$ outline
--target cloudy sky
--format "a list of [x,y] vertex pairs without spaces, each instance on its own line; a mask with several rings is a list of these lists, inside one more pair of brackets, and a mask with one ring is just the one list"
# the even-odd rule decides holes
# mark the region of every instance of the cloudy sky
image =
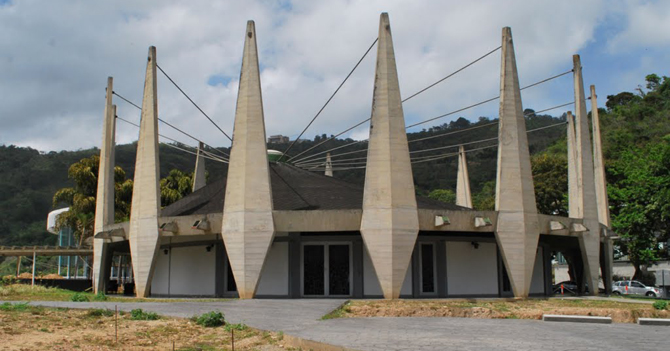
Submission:
[[[469,1],[279,0],[214,1],[208,0],[174,1],[0,0],[0,144],[28,146],[44,151],[99,147],[107,76],[114,76],[114,91],[140,105],[148,46],[157,46],[157,62],[228,134],[232,130],[246,20],[254,20],[256,25],[267,135],[282,134],[295,138],[331,94],[377,36],[379,13],[388,12],[390,16],[402,95],[406,97],[500,45],[501,27],[512,27],[521,86],[572,69],[572,54],[581,54],[586,86],[596,84],[600,106],[605,104],[605,96],[626,90],[633,91],[649,72],[667,76],[670,59],[670,1],[526,1]],[[418,122],[493,97],[499,94],[500,51],[404,104],[406,124]],[[321,133],[335,134],[370,116],[376,49],[372,51],[304,137],[311,138]],[[230,143],[159,73],[159,117],[216,146],[226,146]],[[523,91],[523,107],[539,110],[573,100],[571,75]],[[462,116],[475,121],[479,116],[497,117],[497,101],[434,122],[444,123]],[[128,143],[137,139],[138,129],[120,122],[117,128],[117,143]],[[119,117],[139,122],[139,110],[115,97]],[[160,133],[193,145],[189,139],[160,124]],[[366,124],[346,135],[355,138],[367,137]]]

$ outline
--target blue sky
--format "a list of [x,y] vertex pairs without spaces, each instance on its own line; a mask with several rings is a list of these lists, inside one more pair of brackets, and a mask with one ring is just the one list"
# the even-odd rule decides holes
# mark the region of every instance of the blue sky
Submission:
[[[510,26],[513,32],[521,86],[572,69],[572,54],[581,54],[586,88],[595,83],[602,107],[606,96],[643,85],[645,74],[667,75],[670,51],[670,1],[564,1],[556,2],[525,0],[436,1],[338,0],[319,2],[306,0],[284,1],[257,0],[243,1],[137,1],[125,0],[96,2],[55,0],[46,2],[37,0],[0,1],[0,94],[5,98],[0,107],[0,144],[29,146],[43,151],[99,147],[106,76],[114,76],[116,92],[140,105],[148,46],[157,46],[159,64],[227,133],[232,130],[246,20],[254,20],[256,25],[267,134],[297,135],[332,93],[377,35],[379,14],[387,11],[390,16],[402,95],[406,97],[500,45],[501,27]],[[408,125],[499,95],[499,51],[403,105]],[[375,54],[374,49],[305,135],[336,134],[370,115]],[[229,143],[165,78],[159,75],[159,116],[211,144],[226,147]],[[573,100],[572,78],[568,75],[523,92],[523,107],[539,110]],[[498,105],[493,102],[426,125],[445,123],[460,117],[476,120],[480,116],[497,117]],[[127,144],[138,138],[135,127],[119,124],[116,141]],[[119,117],[138,121],[138,110],[116,98]],[[189,139],[160,125],[161,133],[189,144]],[[367,124],[345,135],[357,139],[367,137]],[[558,116],[567,109],[551,111]]]

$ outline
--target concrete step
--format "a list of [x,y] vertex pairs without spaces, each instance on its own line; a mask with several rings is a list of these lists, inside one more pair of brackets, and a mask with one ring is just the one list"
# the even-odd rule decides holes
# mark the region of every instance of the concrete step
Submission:
[[545,314],[542,318],[543,321],[554,322],[562,322],[585,323],[609,324],[613,323],[611,317],[582,316],[580,315],[549,315]]
[[670,326],[670,319],[656,318],[638,318],[638,324],[641,325],[664,326]]

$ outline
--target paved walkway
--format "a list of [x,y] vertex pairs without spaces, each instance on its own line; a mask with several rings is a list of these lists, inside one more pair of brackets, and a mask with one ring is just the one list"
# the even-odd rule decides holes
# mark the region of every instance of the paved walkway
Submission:
[[112,303],[34,302],[30,304],[57,307],[80,308],[113,308],[117,304],[121,310],[128,311],[135,308],[140,308],[168,316],[187,317],[214,310],[224,311],[227,320],[233,323],[241,322],[260,329],[279,331],[302,338],[359,350],[554,350],[659,350],[667,347],[670,327],[641,326],[634,324],[615,324],[607,325],[547,322],[531,320],[501,320],[454,318],[347,318],[321,321],[320,317],[339,306],[344,300],[319,299],[275,300],[256,299],[213,302],[137,303]]

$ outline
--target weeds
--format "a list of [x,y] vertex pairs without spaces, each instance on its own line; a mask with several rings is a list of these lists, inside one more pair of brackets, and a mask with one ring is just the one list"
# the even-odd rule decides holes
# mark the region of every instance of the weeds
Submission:
[[112,311],[108,309],[92,309],[87,311],[87,316],[92,317],[110,317],[114,315],[114,311]]
[[78,292],[69,297],[72,302],[89,302],[89,298],[86,294]]
[[243,331],[247,329],[248,328],[245,324],[241,323],[236,324],[232,324],[228,323],[230,324],[225,324],[225,328],[224,326],[225,331],[229,332],[233,330],[239,331]]
[[326,320],[331,319],[340,318],[344,317],[344,315],[351,312],[350,305],[351,307],[351,301],[346,301],[346,302],[341,305],[341,306],[325,315],[320,319],[322,320]]
[[146,312],[141,309],[134,309],[130,311],[131,320],[157,320],[160,318],[159,317],[156,313],[152,312]]
[[223,312],[214,311],[210,311],[212,312],[205,313],[195,318],[195,323],[204,327],[215,327],[220,326],[225,324],[225,318]]
[[6,302],[0,305],[0,311],[17,311],[21,312],[26,311],[30,308],[29,307],[28,303],[18,303],[14,304],[7,302]]

